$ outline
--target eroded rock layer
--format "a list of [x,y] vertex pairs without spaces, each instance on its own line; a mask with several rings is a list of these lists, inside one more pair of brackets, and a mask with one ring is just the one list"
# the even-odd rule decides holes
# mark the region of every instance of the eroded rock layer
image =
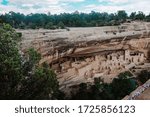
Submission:
[[[80,29],[76,32],[74,31],[78,29],[71,29],[71,32],[68,32],[60,30],[58,32],[54,32],[57,35],[51,34],[52,32],[38,32],[40,38],[34,39],[26,39],[27,43],[23,39],[22,45],[22,49],[25,53],[27,47],[34,47],[42,56],[40,63],[41,64],[45,62],[49,64],[50,68],[54,70],[57,75],[61,88],[62,89],[66,89],[66,87],[70,87],[78,84],[82,82],[86,83],[90,82],[91,84],[94,80],[94,78],[100,77],[104,79],[105,82],[111,82],[115,76],[124,71],[130,70],[132,68],[136,66],[144,64],[147,60],[149,54],[150,32],[149,34],[150,26],[148,23],[134,23],[132,24],[124,24],[118,27],[96,28],[92,29],[88,28],[86,33],[86,29]],[[26,31],[22,36],[28,35]],[[52,35],[52,37],[49,36]]]

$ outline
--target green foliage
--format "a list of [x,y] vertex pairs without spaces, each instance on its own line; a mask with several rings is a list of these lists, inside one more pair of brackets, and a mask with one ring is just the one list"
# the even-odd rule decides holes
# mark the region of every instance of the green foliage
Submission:
[[87,88],[87,84],[83,83],[82,82],[79,86],[79,89],[77,93],[75,94],[77,95],[73,95],[72,98],[72,99],[79,100],[77,99],[84,100],[88,100],[89,98],[88,89]]
[[146,81],[150,79],[150,72],[146,71],[148,70],[145,70],[141,71],[141,73],[137,76],[139,77],[137,77],[140,82],[144,84]]
[[17,33],[20,39],[22,37],[22,33]]
[[55,29],[55,27],[54,27],[52,22],[50,22],[46,24],[45,28],[48,29]]
[[2,15],[0,17],[0,22],[3,22],[8,23],[15,28],[25,29],[27,28],[36,29],[40,28],[53,29],[60,28],[64,29],[66,25],[66,27],[86,27],[105,26],[118,25],[121,23],[125,22],[127,18],[134,20],[144,20],[149,21],[149,15],[147,16],[142,12],[135,13],[137,12],[135,12],[131,13],[130,17],[128,17],[127,13],[123,10],[121,10],[116,13],[112,14],[104,13],[106,12],[102,13],[92,11],[92,12],[88,14],[84,13],[71,13],[73,14],[65,13],[57,15],[45,14],[32,14],[26,15],[18,13],[12,12],[6,13],[8,14]]
[[10,95],[13,98],[15,96],[17,85],[19,82],[20,78],[22,78],[21,69],[21,56],[20,58],[17,42],[20,40],[18,34],[12,29],[10,25],[6,24],[4,24],[0,29],[0,93],[1,91],[0,96],[1,99],[6,98],[4,99],[9,99]]
[[2,19],[0,19],[0,24],[3,23]]
[[130,18],[133,20],[137,19],[136,18],[136,12],[132,12],[130,15]]
[[55,73],[51,70],[50,70],[46,64],[40,67],[38,64],[41,57],[39,53],[38,53],[32,48],[28,50],[26,57],[22,56],[19,51],[18,44],[20,37],[10,25],[6,24],[4,24],[0,29],[0,93],[0,99],[59,99],[60,94],[63,94],[59,91],[58,86],[58,84]]
[[51,29],[55,29],[60,28],[64,29],[66,27],[90,27],[103,26],[107,26],[118,25],[126,21],[126,19],[150,21],[149,15],[147,16],[142,12],[139,11],[138,13],[134,12],[129,16],[128,15],[124,10],[121,10],[116,13],[112,14],[114,13],[109,14],[105,12],[103,13],[102,13],[91,11],[91,13],[70,13],[72,14],[67,13],[63,13],[58,15],[44,14],[38,14],[40,13],[25,15],[20,13],[10,12],[6,14],[0,16],[0,22],[3,22],[8,23],[15,28],[25,29],[27,28],[36,29],[40,28]]
[[142,12],[140,10],[136,16],[136,19],[139,20],[144,20],[145,18],[145,14]]
[[23,29],[27,28],[26,27],[25,23],[22,22],[21,25],[20,23],[18,28]]
[[24,75],[29,76],[29,75],[32,71],[34,68],[35,70],[35,68],[39,62],[41,58],[41,55],[38,53],[32,48],[30,48],[29,50],[28,48],[27,54],[25,59],[24,57],[25,61],[24,64],[21,66],[23,66],[22,71]]
[[130,78],[133,75],[129,72],[124,72],[126,73],[122,73],[117,77],[119,78],[115,78],[112,83],[108,84],[103,82],[104,81],[100,78],[95,78],[95,84],[93,85],[91,85],[87,87],[87,84],[82,85],[84,84],[79,85],[79,91],[78,89],[77,94],[73,95],[72,94],[72,99],[78,100],[82,99],[95,100],[116,100],[120,99],[119,100],[123,98],[127,95],[131,93],[132,91],[136,89],[137,85],[136,81]]
[[25,79],[22,81],[22,85],[20,91],[19,99],[35,99],[37,100],[42,99],[40,100],[49,99],[57,99],[58,93],[59,92],[58,89],[58,84],[55,73],[51,70],[45,67],[38,67],[34,70],[36,71],[31,75],[31,77],[27,79]]
[[118,11],[117,16],[118,14],[118,19],[122,21],[121,22],[127,21],[126,20],[128,17],[127,13],[123,10],[120,11]]
[[34,50],[34,48],[30,48],[27,53],[28,53],[28,58],[31,63],[32,61],[33,66],[34,65],[39,62],[40,58],[41,60],[41,55]]
[[147,17],[146,15],[146,21],[149,22],[150,22],[150,13]]
[[66,28],[65,27],[64,23],[61,21],[58,23],[58,27],[62,29]]
[[118,76],[119,79],[125,79],[133,77],[133,76],[129,71],[125,71],[127,72],[122,73],[121,72]]
[[114,94],[114,98],[117,99],[121,99],[127,95],[129,95],[132,91],[136,89],[135,85],[132,85],[132,83],[130,79],[124,79],[120,78],[122,79],[118,78],[120,79],[114,79],[112,83],[111,82],[112,92]]

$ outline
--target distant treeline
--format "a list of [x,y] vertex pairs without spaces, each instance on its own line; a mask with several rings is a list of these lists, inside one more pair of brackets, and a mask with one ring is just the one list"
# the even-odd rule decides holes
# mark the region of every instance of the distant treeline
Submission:
[[58,14],[52,15],[50,13],[46,14],[38,14],[40,13],[26,15],[19,13],[11,12],[4,14],[0,15],[0,22],[7,23],[8,23],[15,28],[26,29],[35,29],[39,28],[52,29],[62,28],[62,29],[66,27],[90,27],[103,26],[107,26],[118,25],[121,23],[126,22],[124,21],[135,20],[150,21],[150,14],[148,15],[146,15],[142,12],[133,12],[129,15],[123,10],[113,13],[109,14],[105,12],[103,13],[91,11],[91,13],[80,13],[77,11],[73,13],[64,13],[57,15]]

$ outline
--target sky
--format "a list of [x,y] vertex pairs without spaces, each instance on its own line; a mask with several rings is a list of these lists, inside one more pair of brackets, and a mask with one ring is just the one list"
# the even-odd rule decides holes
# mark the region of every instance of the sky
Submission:
[[142,11],[147,14],[149,14],[150,13],[150,9],[149,4],[150,6],[150,0],[0,0],[0,14],[3,13],[8,13],[9,11],[20,12],[25,14],[36,13],[46,13],[50,12],[52,14],[58,14],[66,12],[67,13],[71,13],[77,10],[80,12],[88,13],[92,11],[101,12],[115,13],[116,12],[119,10],[126,10],[128,14],[129,13],[137,11]]

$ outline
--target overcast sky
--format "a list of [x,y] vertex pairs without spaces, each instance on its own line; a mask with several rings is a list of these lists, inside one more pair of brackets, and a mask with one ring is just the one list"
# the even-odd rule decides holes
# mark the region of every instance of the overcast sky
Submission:
[[73,12],[77,10],[80,12],[83,12],[88,13],[92,11],[104,12],[113,13],[119,10],[125,10],[129,13],[133,12],[134,11],[142,11],[147,14],[149,14],[150,12],[150,0],[0,0],[0,13],[5,13],[10,11],[19,12],[26,14],[33,13],[44,13],[51,12],[51,14],[57,14],[66,12],[69,13]]

